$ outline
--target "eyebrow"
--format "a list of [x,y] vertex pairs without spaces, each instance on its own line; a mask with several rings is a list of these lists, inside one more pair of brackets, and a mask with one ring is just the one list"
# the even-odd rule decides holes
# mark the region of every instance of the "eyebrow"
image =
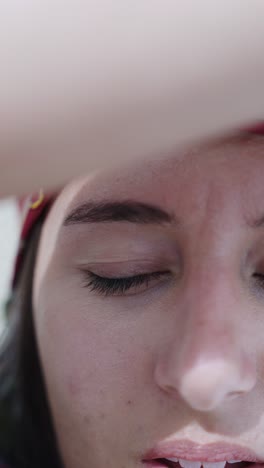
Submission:
[[[92,202],[87,202],[80,205],[75,208],[68,214],[63,223],[63,226],[69,226],[79,224],[97,223],[118,222],[128,222],[140,224],[153,224],[174,223],[179,226],[180,222],[179,219],[157,206],[150,204],[128,200],[123,202],[114,201]],[[247,225],[252,228],[264,228],[264,215],[254,220],[247,220]]]
[[75,208],[68,214],[63,223],[63,226],[69,226],[77,224],[96,223],[119,222],[126,222],[142,224],[156,224],[171,223],[176,221],[175,217],[159,207],[154,205],[128,200],[123,202],[114,201],[92,202],[87,202],[80,205]]

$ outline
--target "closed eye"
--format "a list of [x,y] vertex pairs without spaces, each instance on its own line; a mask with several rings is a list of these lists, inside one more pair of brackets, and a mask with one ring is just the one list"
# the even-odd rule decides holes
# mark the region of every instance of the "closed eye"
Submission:
[[168,271],[160,271],[146,274],[142,274],[134,276],[126,277],[114,277],[116,278],[102,277],[97,275],[92,272],[86,270],[83,271],[85,279],[84,283],[84,287],[89,288],[91,292],[96,292],[100,295],[107,296],[119,296],[126,295],[126,291],[131,294],[135,294],[141,292],[158,283],[162,276],[167,276],[171,273]]

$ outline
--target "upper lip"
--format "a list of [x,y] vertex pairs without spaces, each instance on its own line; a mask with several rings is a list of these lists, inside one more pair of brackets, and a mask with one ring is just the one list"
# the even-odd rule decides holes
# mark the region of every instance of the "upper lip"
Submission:
[[142,461],[147,461],[159,458],[175,458],[193,461],[215,462],[219,461],[238,460],[257,463],[263,463],[264,461],[258,458],[254,451],[250,450],[249,448],[234,444],[230,444],[217,442],[205,445],[195,443],[188,440],[178,440],[174,441],[170,441],[158,443],[145,454]]

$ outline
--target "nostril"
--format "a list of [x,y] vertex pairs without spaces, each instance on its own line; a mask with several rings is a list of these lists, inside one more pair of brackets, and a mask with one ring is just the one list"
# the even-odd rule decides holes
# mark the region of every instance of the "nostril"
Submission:
[[257,280],[257,282],[260,287],[264,287],[264,274],[260,273],[254,273],[252,276],[253,278]]

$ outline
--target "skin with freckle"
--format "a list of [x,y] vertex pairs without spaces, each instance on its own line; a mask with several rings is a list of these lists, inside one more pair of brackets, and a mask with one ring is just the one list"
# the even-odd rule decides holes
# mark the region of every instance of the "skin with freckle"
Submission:
[[[260,277],[264,272],[264,226],[260,221],[264,214],[264,146],[262,137],[244,142],[230,141],[193,148],[183,155],[175,154],[165,160],[132,165],[119,171],[100,171],[70,182],[59,195],[44,224],[35,270],[33,298],[35,329],[55,428],[65,468],[141,468],[143,455],[159,441],[187,439],[203,444],[221,441],[243,445],[255,451],[261,459],[264,455],[264,285]],[[94,201],[135,201],[158,206],[177,221],[160,223],[111,222],[64,225],[64,220],[73,209],[90,200]],[[117,278],[160,272],[165,274],[133,287],[124,293],[103,295],[85,284],[83,269],[99,276]]]

